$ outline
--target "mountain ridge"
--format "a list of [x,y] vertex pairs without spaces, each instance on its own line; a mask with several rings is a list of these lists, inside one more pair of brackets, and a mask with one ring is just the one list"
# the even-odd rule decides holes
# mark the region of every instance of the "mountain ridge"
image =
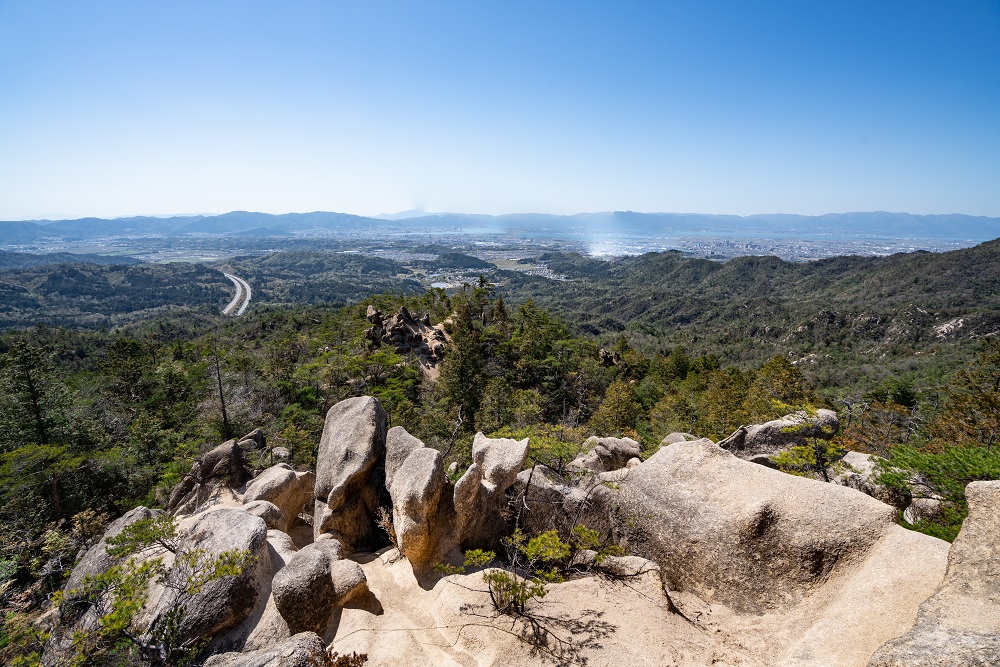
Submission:
[[0,243],[18,243],[61,239],[74,240],[121,236],[172,236],[255,233],[265,230],[273,235],[372,231],[377,229],[406,232],[417,226],[465,233],[502,234],[537,236],[594,234],[655,237],[659,235],[724,234],[739,236],[770,235],[836,235],[896,238],[927,238],[984,241],[1000,237],[1000,217],[976,216],[961,214],[917,214],[882,211],[831,213],[813,216],[780,213],[743,216],[720,214],[684,213],[648,213],[629,211],[585,212],[568,215],[529,213],[495,215],[455,213],[435,213],[412,217],[391,219],[321,211],[275,214],[246,211],[232,211],[218,215],[160,217],[142,216],[107,218],[88,217],[64,220],[0,221]]

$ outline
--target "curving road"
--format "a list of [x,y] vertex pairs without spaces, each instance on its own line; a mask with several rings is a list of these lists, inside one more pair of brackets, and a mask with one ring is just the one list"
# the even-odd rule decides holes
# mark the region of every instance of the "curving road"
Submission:
[[251,289],[249,284],[243,279],[231,274],[223,273],[227,278],[233,282],[236,288],[236,293],[233,299],[223,310],[223,314],[230,315],[239,316],[243,315],[249,305],[251,298]]

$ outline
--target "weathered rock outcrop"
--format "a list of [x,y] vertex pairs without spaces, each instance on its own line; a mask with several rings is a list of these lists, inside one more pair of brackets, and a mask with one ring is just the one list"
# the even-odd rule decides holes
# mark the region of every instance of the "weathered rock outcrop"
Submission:
[[[544,660],[510,634],[467,624],[464,610],[487,604],[479,572],[454,581],[420,576],[431,564],[457,556],[460,548],[492,548],[511,527],[511,514],[529,534],[557,528],[564,538],[580,523],[634,555],[599,559],[594,551],[576,553],[573,567],[631,579],[624,587],[582,576],[551,587],[545,602],[557,632],[566,632],[555,650],[576,646],[562,658],[626,667],[633,664],[722,664],[836,667],[923,665],[995,664],[1000,634],[1000,595],[994,574],[1000,565],[1000,482],[969,485],[970,516],[951,552],[948,575],[942,585],[948,543],[898,527],[893,508],[846,486],[867,483],[869,459],[854,457],[857,480],[831,484],[787,475],[743,460],[707,440],[678,439],[640,463],[636,444],[626,439],[597,439],[588,457],[565,476],[540,465],[521,472],[529,442],[475,436],[470,467],[456,485],[445,474],[441,455],[398,427],[385,434],[385,415],[373,398],[340,402],[327,414],[315,483],[283,464],[264,471],[240,494],[223,473],[216,480],[234,494],[230,508],[188,498],[182,506],[200,510],[176,522],[182,550],[203,549],[209,555],[243,548],[255,558],[239,577],[213,579],[195,596],[179,596],[168,587],[154,585],[137,619],[147,627],[173,608],[184,607],[181,638],[211,637],[209,667],[301,667],[324,664],[324,642],[336,641],[337,650],[374,652],[376,664],[539,664]],[[128,523],[155,513],[139,507],[113,524],[104,539],[85,555],[69,583],[104,570],[113,562],[102,545]],[[375,512],[391,505],[401,558],[356,554],[376,542]],[[289,521],[309,498],[316,498],[315,531]],[[230,442],[215,463],[208,457],[198,464],[221,472],[239,444]],[[64,633],[54,634],[44,664],[68,644]],[[173,557],[162,551],[167,568]]]
[[899,507],[906,507],[907,501],[875,481],[875,461],[871,455],[857,452],[849,452],[840,460],[841,470],[830,482],[855,489],[889,504]]
[[107,554],[108,539],[117,536],[128,526],[137,521],[161,515],[162,511],[149,509],[140,505],[117,519],[109,525],[100,541],[90,547],[72,571],[64,587],[64,605],[59,613],[57,626],[45,647],[40,663],[46,666],[62,664],[68,661],[72,645],[72,629],[93,629],[97,621],[95,610],[91,607],[81,612],[72,602],[81,599],[76,593],[84,583],[84,579],[101,574],[122,560]]
[[189,473],[173,489],[166,507],[168,512],[175,515],[192,514],[205,505],[218,500],[221,495],[227,493],[232,496],[246,481],[246,469],[242,451],[236,440],[230,440],[211,450],[194,463]]
[[292,633],[307,632],[323,633],[336,607],[337,592],[332,574],[332,565],[342,557],[342,546],[337,540],[322,540],[307,546],[293,554],[290,560],[273,578],[271,591],[277,608]]
[[910,524],[916,524],[922,521],[934,520],[942,515],[942,500],[938,497],[917,497],[912,499],[910,503],[905,509],[903,513],[903,519]]
[[600,438],[592,436],[586,440],[585,445],[590,447],[589,451],[577,457],[568,465],[572,468],[591,470],[597,472],[605,472],[624,468],[630,459],[640,457],[641,453],[640,444],[630,438],[618,438],[608,437]]
[[801,411],[761,424],[741,428],[717,444],[722,448],[731,451],[741,458],[748,460],[757,456],[769,456],[789,447],[804,444],[807,438],[831,439],[839,429],[839,421],[835,412],[830,410],[820,409],[812,413]]
[[66,583],[64,589],[70,591],[80,588],[83,582],[84,578],[102,573],[120,561],[107,553],[107,539],[117,536],[129,525],[143,519],[149,519],[163,514],[161,510],[152,510],[143,506],[139,506],[129,511],[111,523],[107,528],[101,540],[89,549],[75,566]]
[[447,552],[456,546],[452,530],[454,519],[451,500],[444,491],[452,489],[445,476],[441,453],[431,448],[421,447],[411,452],[395,475],[390,491],[393,504],[393,522],[400,552],[417,567],[430,565],[444,558]]
[[332,563],[331,570],[331,577],[334,583],[334,604],[338,606],[344,606],[364,595],[368,591],[366,575],[358,563],[350,560],[337,560]]
[[325,644],[317,634],[310,632],[302,632],[272,647],[251,653],[223,653],[211,657],[204,663],[206,667],[327,667],[329,663]]
[[286,530],[288,524],[298,516],[307,502],[312,499],[315,483],[315,475],[311,472],[296,472],[289,464],[280,463],[264,471],[248,483],[243,498],[244,503],[248,504],[257,501],[267,501],[274,504],[285,518],[286,526],[277,526],[282,530]]
[[948,554],[948,566],[943,583],[920,607],[916,623],[909,632],[885,644],[870,658],[869,667],[983,667],[1000,665],[1000,481],[972,483],[965,489],[970,512]]
[[700,439],[692,434],[684,432],[672,432],[663,438],[660,443],[661,447],[679,442],[692,441]]
[[391,489],[395,475],[412,452],[425,446],[419,439],[411,435],[403,427],[397,426],[389,429],[386,438],[385,477],[387,489]]
[[239,625],[249,616],[266,592],[272,571],[267,544],[267,529],[264,520],[239,509],[231,508],[218,508],[196,515],[181,525],[181,549],[188,552],[201,549],[209,559],[229,550],[245,551],[250,556],[250,562],[238,577],[223,577],[207,582],[198,593],[181,599],[177,590],[167,587],[159,597],[152,615],[155,623],[173,609],[183,604],[185,612],[178,629],[182,638],[208,637]]
[[288,534],[283,531],[274,529],[269,529],[267,535],[269,555],[272,567],[272,576],[285,566],[298,550],[294,542]]
[[319,448],[314,492],[315,504],[313,528],[315,537],[327,532],[331,533],[351,551],[373,548],[379,539],[375,522],[378,506],[388,506],[389,502],[384,490],[386,425],[386,415],[376,399],[368,396],[343,400],[328,411]]
[[837,570],[863,557],[895,522],[895,509],[869,497],[840,486],[799,478],[743,461],[715,445],[704,441],[676,443],[660,450],[648,460],[627,473],[614,500],[625,521],[635,529],[627,537],[632,552],[658,562],[669,589],[693,592],[708,601],[719,601],[738,611],[754,613],[794,603]]
[[456,533],[463,548],[491,548],[502,534],[506,522],[501,514],[506,502],[505,491],[515,483],[517,475],[527,458],[529,449],[528,438],[520,441],[505,438],[491,439],[478,432],[474,438],[472,455],[473,463],[455,486],[454,501],[456,516]]
[[612,535],[612,489],[604,485],[594,476],[586,476],[574,481],[564,480],[554,471],[544,466],[539,465],[519,473],[514,488],[518,495],[523,495],[525,504],[520,517],[521,524],[528,533],[534,534],[556,529],[565,537],[578,523],[597,531],[603,536]]
[[273,503],[263,500],[258,500],[247,503],[242,506],[243,511],[260,518],[264,521],[266,526],[269,531],[273,529],[281,531],[285,531],[287,526],[287,520],[282,512]]
[[256,450],[262,450],[266,448],[266,438],[263,432],[259,427],[255,429],[238,440],[238,444],[244,452]]
[[365,332],[365,337],[374,345],[383,344],[392,345],[397,354],[414,354],[424,369],[433,369],[443,360],[448,341],[443,325],[432,326],[427,314],[415,319],[405,307],[401,307],[395,315],[387,317],[373,306],[368,306],[367,318],[374,325]]

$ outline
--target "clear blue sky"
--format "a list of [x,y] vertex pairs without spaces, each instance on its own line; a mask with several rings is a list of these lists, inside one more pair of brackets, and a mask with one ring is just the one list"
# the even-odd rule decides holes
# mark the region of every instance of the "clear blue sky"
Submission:
[[608,1],[397,2],[99,1],[0,0],[0,219],[220,212],[237,209],[276,212],[324,210],[371,214],[409,209],[486,213],[620,210],[725,213],[814,213],[877,210],[1000,216],[1000,0]]

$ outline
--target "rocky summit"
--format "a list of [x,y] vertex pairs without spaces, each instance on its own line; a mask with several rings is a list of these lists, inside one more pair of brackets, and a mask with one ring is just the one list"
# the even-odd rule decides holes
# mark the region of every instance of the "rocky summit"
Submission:
[[[121,565],[120,538],[131,526],[168,524],[167,548],[142,550],[130,558],[157,564],[167,575],[149,578],[132,614],[150,648],[166,626],[175,646],[198,646],[198,661],[212,667],[297,667],[329,665],[333,655],[364,654],[369,665],[684,665],[868,667],[981,666],[1000,664],[1000,527],[1000,482],[979,482],[968,485],[969,514],[954,544],[904,529],[895,523],[898,510],[861,469],[830,483],[786,474],[754,460],[789,446],[798,437],[826,437],[838,427],[833,413],[803,414],[744,428],[720,443],[675,433],[643,462],[638,443],[627,438],[591,438],[578,458],[561,471],[531,462],[531,441],[476,436],[467,470],[446,472],[442,454],[397,426],[387,430],[385,411],[372,396],[339,402],[328,411],[315,472],[279,463],[250,478],[244,458],[264,445],[261,433],[222,444],[197,461],[169,498],[168,514],[141,506],[123,515],[79,561],[64,590],[68,599],[99,575]],[[72,652],[75,633],[106,622],[99,602],[80,608],[63,603],[52,625],[41,663],[59,666]],[[178,587],[168,574],[203,559],[237,553],[240,568]],[[503,581],[543,586],[514,614],[497,602]],[[561,562],[561,575],[542,580],[515,564]],[[469,564],[476,549],[494,551],[494,563]],[[539,557],[538,536],[564,539]],[[535,559],[514,559],[512,547]]]

